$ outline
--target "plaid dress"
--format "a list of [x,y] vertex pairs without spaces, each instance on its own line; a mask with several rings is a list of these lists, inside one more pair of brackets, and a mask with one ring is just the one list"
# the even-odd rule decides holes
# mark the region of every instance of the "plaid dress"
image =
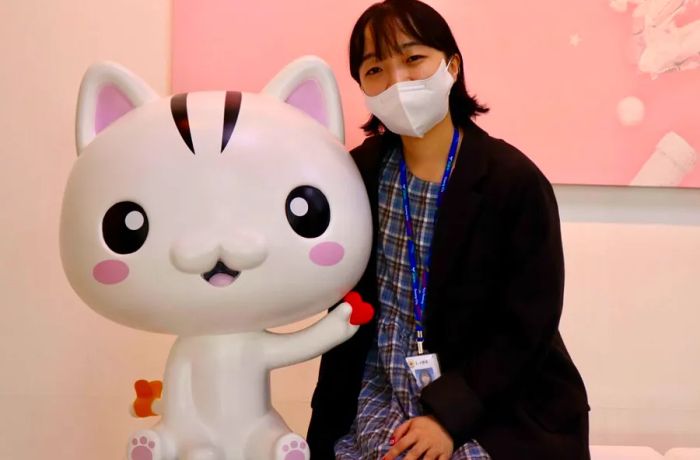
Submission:
[[[399,161],[402,152],[396,148],[385,160],[379,185],[379,233],[377,243],[377,272],[380,302],[377,338],[367,358],[361,391],[359,396],[357,414],[349,433],[335,444],[336,460],[368,460],[381,459],[390,449],[389,440],[394,430],[401,424],[411,418],[422,415],[419,400],[420,390],[405,361],[405,357],[417,354],[410,268],[407,258],[407,241],[401,189]],[[441,184],[423,181],[408,172],[408,189],[419,263],[424,260],[432,238],[437,196]],[[469,442],[455,450],[451,460],[490,460],[488,454],[475,442]]]

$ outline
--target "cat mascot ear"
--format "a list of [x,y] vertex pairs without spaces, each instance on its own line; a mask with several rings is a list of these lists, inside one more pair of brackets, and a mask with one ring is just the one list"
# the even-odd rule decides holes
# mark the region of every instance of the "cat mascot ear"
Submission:
[[78,155],[103,130],[133,109],[158,98],[154,90],[141,79],[127,69],[117,64],[108,62],[93,64],[84,75],[80,88],[76,116],[76,144]]
[[268,83],[262,91],[301,110],[328,128],[340,142],[344,144],[344,127],[342,107],[336,80],[330,66],[320,58],[315,56],[304,56],[290,63],[284,68]]

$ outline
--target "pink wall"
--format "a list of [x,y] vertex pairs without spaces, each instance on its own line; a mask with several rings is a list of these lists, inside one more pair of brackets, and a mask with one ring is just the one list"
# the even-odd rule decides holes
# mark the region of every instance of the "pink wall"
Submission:
[[[700,150],[700,69],[661,75],[656,81],[638,70],[631,51],[632,14],[613,11],[607,1],[575,0],[566,3],[558,0],[513,1],[507,0],[473,1],[428,0],[447,19],[456,35],[465,58],[468,87],[493,109],[479,123],[493,134],[508,140],[534,159],[554,183],[629,185],[665,133],[675,131],[696,150]],[[257,92],[284,64],[303,54],[318,54],[332,65],[338,77],[346,114],[347,141],[350,148],[362,140],[358,127],[367,117],[361,93],[347,72],[347,42],[354,21],[372,1],[347,0],[340,2],[324,0],[289,1],[271,0],[204,0],[197,2],[173,0],[173,90],[177,92],[204,89],[239,89]],[[618,118],[617,105],[624,97],[635,96],[645,104],[646,114],[641,124],[624,127]],[[700,188],[700,167],[696,167],[676,185]]]
[[132,330],[101,317],[85,305],[68,284],[60,260],[58,234],[61,206],[67,177],[77,157],[75,146],[75,113],[79,84],[89,64],[107,59],[121,63],[137,73],[159,93],[165,94],[169,88],[170,4],[166,1],[122,0],[75,0],[55,2],[29,0],[0,3],[3,70],[0,74],[0,131],[3,141],[3,165],[0,169],[0,291],[2,298],[0,305],[0,459],[29,460],[122,459],[129,433],[154,422],[135,420],[127,412],[133,396],[133,380],[140,378],[160,378],[173,337]]

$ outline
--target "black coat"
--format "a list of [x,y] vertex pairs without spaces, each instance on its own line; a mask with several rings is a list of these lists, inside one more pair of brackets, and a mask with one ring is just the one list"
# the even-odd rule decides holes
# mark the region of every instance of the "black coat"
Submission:
[[[502,140],[493,138],[474,124],[468,125],[439,214],[433,238],[433,256],[425,316],[425,346],[438,355],[443,375],[423,389],[420,402],[426,414],[433,414],[453,438],[456,447],[475,438],[495,460],[588,460],[588,403],[583,382],[557,331],[563,304],[564,266],[558,211],[551,184],[526,156]],[[366,355],[375,336],[376,320],[362,327],[353,338],[323,355],[314,397],[308,438],[313,460],[333,459],[333,443],[348,431],[355,416]],[[373,136],[352,152],[367,188],[373,212],[376,244],[378,184],[381,160],[391,141],[384,136]],[[366,271],[356,289],[369,302],[378,307],[375,254],[373,253]]]

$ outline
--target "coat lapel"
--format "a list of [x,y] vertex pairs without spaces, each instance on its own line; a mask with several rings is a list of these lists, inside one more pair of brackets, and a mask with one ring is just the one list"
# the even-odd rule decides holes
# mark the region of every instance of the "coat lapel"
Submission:
[[442,205],[438,212],[438,218],[432,242],[432,258],[430,278],[428,290],[429,298],[433,297],[430,293],[439,292],[447,280],[448,276],[456,262],[459,249],[464,243],[481,208],[482,202],[482,196],[479,192],[477,186],[481,178],[486,174],[487,166],[487,155],[484,146],[487,136],[486,132],[474,124],[470,124],[464,131],[464,135],[452,176],[447,187]]

